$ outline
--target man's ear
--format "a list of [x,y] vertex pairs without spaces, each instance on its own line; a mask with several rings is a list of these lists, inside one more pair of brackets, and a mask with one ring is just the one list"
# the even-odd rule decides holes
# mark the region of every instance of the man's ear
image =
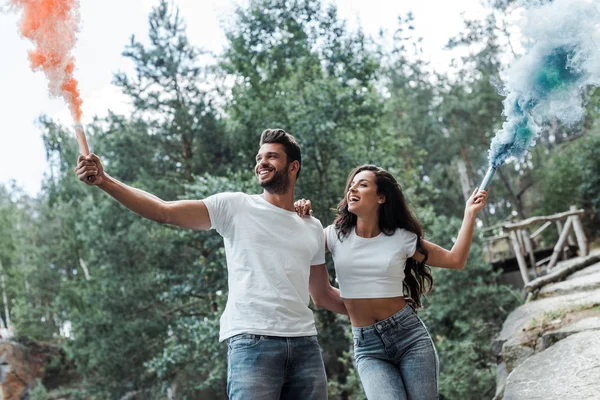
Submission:
[[300,167],[300,163],[296,160],[290,163],[289,171],[292,172],[296,172],[296,176],[298,172]]

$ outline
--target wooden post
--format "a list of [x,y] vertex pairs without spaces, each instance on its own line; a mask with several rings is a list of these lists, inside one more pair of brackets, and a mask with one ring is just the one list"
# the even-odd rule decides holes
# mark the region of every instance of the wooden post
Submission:
[[567,242],[568,246],[575,246],[577,244],[574,237],[573,232],[573,231],[568,235]]
[[519,230],[516,230],[516,236],[521,250],[521,254],[525,255],[526,253],[525,247],[522,234],[521,233],[521,229],[517,229]]
[[515,253],[523,281],[526,286],[530,282],[527,271],[527,265],[522,253],[517,235],[514,230],[509,233],[514,253]]
[[529,259],[531,267],[535,270],[536,264],[535,256],[533,246],[529,236],[528,231],[525,229],[520,231],[521,233],[522,239],[525,246],[525,249],[529,256]]
[[547,267],[547,271],[549,271],[554,267],[558,260],[559,255],[564,247],[565,243],[573,225],[572,220],[573,216],[567,217],[567,219],[564,227],[559,237],[557,244],[555,245],[551,259]]
[[[580,215],[576,215],[572,217],[573,221],[573,226],[575,233],[580,253],[579,256],[584,256],[588,255],[588,244],[581,220],[579,216]],[[571,206],[569,210],[576,210],[576,206]]]
[[[560,239],[560,236],[563,231],[564,225],[563,227],[562,221],[558,220],[556,222],[557,231]],[[562,259],[565,260],[567,259],[567,253],[566,248],[565,250],[563,245],[563,248],[561,248],[562,255]],[[551,265],[547,266],[550,267],[550,266]]]
[[546,228],[552,224],[551,221],[546,221],[545,223],[532,234],[530,236],[531,239],[533,239],[540,235]]

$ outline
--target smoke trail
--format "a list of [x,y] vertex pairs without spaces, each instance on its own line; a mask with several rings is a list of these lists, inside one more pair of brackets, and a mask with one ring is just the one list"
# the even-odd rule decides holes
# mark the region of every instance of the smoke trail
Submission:
[[51,95],[64,98],[68,105],[74,120],[80,122],[82,114],[81,107],[82,101],[78,87],[78,83],[73,74],[75,66],[73,57],[71,53],[76,42],[79,20],[79,0],[8,0],[13,7],[22,11],[20,22],[20,33],[35,44],[35,48],[29,52],[29,59],[33,70],[43,70],[49,81],[49,91]]
[[528,147],[533,146],[542,126],[555,118],[567,126],[571,126],[581,120],[585,114],[583,103],[583,88],[600,85],[600,0],[556,0],[552,3],[540,2],[526,11],[522,32],[526,40],[527,53],[505,72],[505,95],[503,116],[507,117],[501,129],[492,140],[489,156],[490,167],[495,169],[511,157],[522,159]]

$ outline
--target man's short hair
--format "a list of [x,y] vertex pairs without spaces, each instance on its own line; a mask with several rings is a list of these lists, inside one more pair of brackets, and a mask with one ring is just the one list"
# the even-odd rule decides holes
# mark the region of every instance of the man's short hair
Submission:
[[299,177],[301,168],[301,149],[294,136],[282,129],[267,129],[262,132],[260,139],[260,146],[267,143],[275,143],[282,144],[287,157],[288,164],[294,161],[299,161],[299,166],[296,180]]

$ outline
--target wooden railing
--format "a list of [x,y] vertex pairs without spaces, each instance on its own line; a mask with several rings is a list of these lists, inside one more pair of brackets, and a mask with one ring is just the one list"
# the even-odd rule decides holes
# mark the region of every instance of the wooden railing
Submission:
[[[524,284],[528,284],[530,280],[528,268],[528,263],[533,270],[536,277],[538,268],[546,264],[545,268],[547,272],[555,267],[561,254],[566,258],[566,250],[568,245],[573,246],[577,244],[580,256],[588,255],[588,243],[580,218],[584,211],[573,206],[568,211],[548,216],[533,217],[519,222],[502,224],[502,234],[490,239],[489,241],[510,240],[513,252],[516,258]],[[550,256],[540,260],[535,259],[535,242],[542,232],[554,224],[556,225],[559,235],[556,243]],[[538,224],[543,224],[530,234],[530,230]],[[575,232],[576,242],[572,237]]]

